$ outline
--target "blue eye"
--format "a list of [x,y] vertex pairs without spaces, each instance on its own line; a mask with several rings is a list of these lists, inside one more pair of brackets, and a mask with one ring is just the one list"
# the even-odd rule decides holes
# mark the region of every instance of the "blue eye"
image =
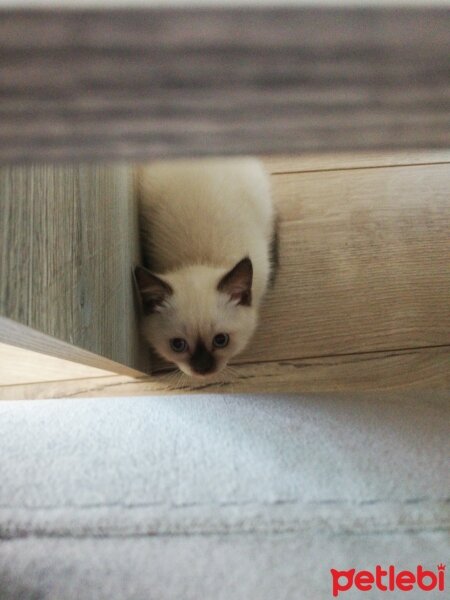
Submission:
[[217,348],[223,348],[227,346],[229,342],[229,335],[224,333],[220,333],[216,335],[215,335],[213,339],[213,346]]
[[188,346],[187,343],[184,339],[180,338],[172,338],[170,341],[170,346],[173,351],[177,353],[180,353],[185,352]]

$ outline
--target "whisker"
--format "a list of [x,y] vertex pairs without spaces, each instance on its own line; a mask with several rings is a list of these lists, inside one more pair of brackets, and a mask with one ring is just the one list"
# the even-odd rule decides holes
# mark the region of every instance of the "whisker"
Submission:
[[169,373],[168,373],[161,377],[163,381],[171,390],[175,382],[176,376],[176,372],[174,371]]
[[169,386],[170,390],[174,391],[180,387],[181,373],[180,369],[175,369],[163,375],[163,381]]
[[189,392],[192,386],[192,381],[190,377],[186,374],[185,373],[180,371],[180,387],[186,388]]
[[238,377],[239,375],[239,371],[237,369],[230,365],[227,365],[227,369],[229,373],[233,375],[234,377]]
[[183,387],[184,387],[184,373],[180,370],[178,370],[176,376],[177,374],[175,385],[178,390]]

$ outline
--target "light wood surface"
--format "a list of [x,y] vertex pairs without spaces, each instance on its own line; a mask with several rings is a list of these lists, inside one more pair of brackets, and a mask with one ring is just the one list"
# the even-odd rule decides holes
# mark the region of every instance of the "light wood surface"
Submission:
[[89,366],[64,360],[56,357],[45,355],[22,348],[17,347],[7,344],[0,343],[0,386],[6,386],[13,385],[18,383],[23,384],[73,379],[79,379],[95,377],[110,376],[114,373]]
[[280,267],[276,286],[269,294],[261,316],[261,327],[241,361],[280,359],[450,344],[450,196],[450,164],[332,172],[278,175],[273,178],[274,193],[280,218]]
[[270,6],[246,8],[179,8],[96,10],[77,8],[70,10],[0,10],[0,162],[75,161],[93,159],[146,159],[165,156],[257,153],[261,154],[406,148],[447,148],[450,135],[450,10],[427,6],[415,8],[358,7],[274,8]]
[[440,390],[450,389],[450,346],[441,348],[417,349],[403,351],[381,352],[285,361],[273,361],[234,366],[233,374],[224,374],[218,382],[194,383],[187,378],[164,374],[135,380],[121,376],[86,378],[72,381],[5,387],[0,387],[0,400],[78,397],[146,396],[175,393],[179,394],[190,393],[336,393],[431,389]]
[[[125,365],[88,351],[26,326],[13,320],[0,316],[0,344],[3,344],[3,351],[2,360],[9,361],[8,354],[10,348],[12,356],[17,356],[20,349],[32,352],[25,363],[18,363],[14,370],[17,384],[31,379],[30,368],[35,375],[36,381],[40,381],[40,372],[46,372],[53,364],[53,357],[64,361],[64,371],[67,379],[73,379],[73,373],[77,371],[77,365],[83,365],[90,368],[98,369],[104,372],[140,377],[142,373]],[[12,372],[8,377],[9,386],[12,382]],[[4,383],[0,378],[0,386]],[[30,364],[33,357],[34,363]],[[47,360],[50,366],[47,368]]]
[[141,368],[144,356],[137,331],[132,282],[132,268],[139,261],[136,205],[131,167],[122,164],[110,165],[82,165],[14,167],[0,167],[0,314],[63,341],[131,367]]

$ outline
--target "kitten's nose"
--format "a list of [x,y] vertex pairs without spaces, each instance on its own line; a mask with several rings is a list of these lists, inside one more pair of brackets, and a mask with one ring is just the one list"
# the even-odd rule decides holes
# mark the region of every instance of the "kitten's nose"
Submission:
[[210,366],[206,365],[204,366],[199,366],[193,367],[194,372],[200,375],[205,375],[214,372],[214,365]]
[[211,373],[215,370],[215,360],[213,356],[206,348],[203,343],[204,342],[199,341],[196,347],[194,352],[191,357],[190,361],[190,365],[193,371],[199,374],[203,375]]

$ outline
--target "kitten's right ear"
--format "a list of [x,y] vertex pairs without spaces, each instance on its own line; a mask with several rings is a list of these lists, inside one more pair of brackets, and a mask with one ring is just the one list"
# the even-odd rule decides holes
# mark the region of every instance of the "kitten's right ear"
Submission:
[[173,294],[173,291],[170,285],[152,273],[144,267],[138,265],[135,270],[135,277],[141,297],[144,311],[144,314],[150,314],[156,312],[161,305],[163,304],[167,297]]
[[236,264],[231,271],[224,275],[218,285],[218,290],[228,294],[233,302],[238,305],[250,306],[252,300],[251,287],[252,289],[253,269],[251,259],[247,257]]

